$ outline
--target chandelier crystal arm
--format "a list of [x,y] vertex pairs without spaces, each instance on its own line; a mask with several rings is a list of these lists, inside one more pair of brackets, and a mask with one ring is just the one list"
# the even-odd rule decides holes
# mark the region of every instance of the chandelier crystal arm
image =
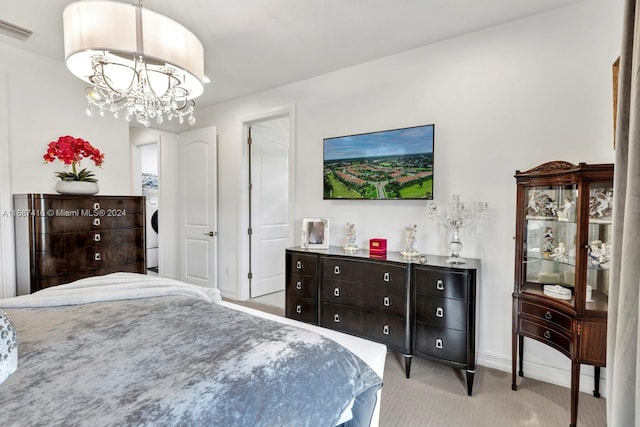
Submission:
[[459,234],[460,229],[466,227],[475,227],[476,224],[483,219],[488,211],[488,204],[485,202],[477,202],[467,203],[460,201],[460,195],[453,195],[452,201],[444,205],[439,205],[434,201],[428,202],[427,209],[427,219],[436,221],[448,231],[452,231],[452,236],[450,242],[450,248],[451,252],[449,257],[446,261],[453,264],[458,264],[466,262],[459,254],[462,249],[462,242],[460,241]]

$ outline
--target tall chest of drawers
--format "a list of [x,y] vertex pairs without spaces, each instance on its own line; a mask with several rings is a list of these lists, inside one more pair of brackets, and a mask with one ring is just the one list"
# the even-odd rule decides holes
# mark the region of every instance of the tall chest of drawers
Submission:
[[292,248],[286,250],[286,316],[383,343],[390,349],[404,356],[406,377],[410,377],[411,359],[414,355],[466,370],[467,380],[467,393],[471,396],[476,362],[475,338],[476,322],[476,276],[480,266],[479,260],[468,259],[466,264],[451,267],[442,256],[428,256],[425,264],[415,263],[394,252],[388,252],[386,259],[369,258],[367,250],[348,255],[340,248],[332,247],[327,250],[311,250]]
[[17,282],[17,291],[19,295],[31,293],[48,287],[87,277],[106,274],[119,271],[145,273],[145,205],[143,196],[90,196],[35,194],[16,194],[14,198]]

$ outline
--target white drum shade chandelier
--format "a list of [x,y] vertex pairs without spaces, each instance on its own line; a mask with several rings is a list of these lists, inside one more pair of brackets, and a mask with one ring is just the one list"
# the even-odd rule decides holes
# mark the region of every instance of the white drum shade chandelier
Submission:
[[137,5],[105,0],[85,0],[68,4],[63,13],[65,59],[67,67],[74,75],[90,84],[86,91],[88,103],[87,112],[90,116],[97,110],[101,116],[110,111],[116,118],[122,115],[129,121],[134,120],[147,127],[153,119],[160,124],[175,117],[181,124],[186,119],[189,124],[195,124],[193,99],[202,94],[204,74],[203,46],[193,33],[172,19],[150,10],[142,8],[142,1]]

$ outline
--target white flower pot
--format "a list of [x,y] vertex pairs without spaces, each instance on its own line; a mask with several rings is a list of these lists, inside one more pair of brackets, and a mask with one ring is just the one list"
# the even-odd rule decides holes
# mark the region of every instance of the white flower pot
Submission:
[[99,187],[97,182],[81,181],[65,181],[61,180],[56,183],[55,189],[58,193],[62,194],[71,195],[91,195],[95,194],[99,192]]

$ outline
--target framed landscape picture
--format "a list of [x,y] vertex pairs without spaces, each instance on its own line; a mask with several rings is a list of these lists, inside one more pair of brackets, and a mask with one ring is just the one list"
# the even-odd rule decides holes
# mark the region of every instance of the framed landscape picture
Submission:
[[324,200],[339,199],[422,199],[433,200],[434,164],[434,124],[426,125],[324,139],[323,154],[323,196]]

